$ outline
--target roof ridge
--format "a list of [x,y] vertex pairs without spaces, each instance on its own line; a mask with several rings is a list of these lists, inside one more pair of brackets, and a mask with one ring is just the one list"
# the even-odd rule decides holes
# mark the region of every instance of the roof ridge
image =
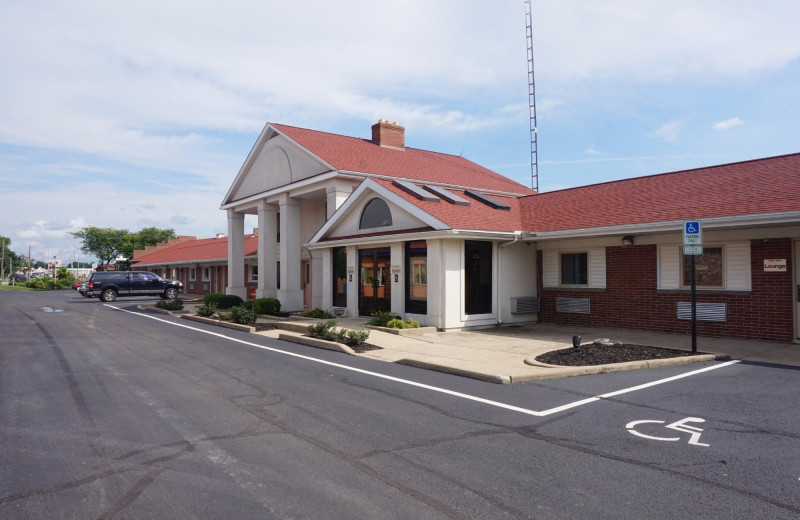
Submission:
[[560,189],[547,192],[543,192],[527,195],[524,197],[561,193],[573,190],[580,190],[593,187],[629,182],[658,177],[664,177],[674,175],[701,171],[702,170],[712,170],[750,163],[757,163],[796,156],[800,157],[800,153],[789,153],[770,157],[749,159],[720,164],[717,164],[667,172],[658,173],[640,176],[614,180]]

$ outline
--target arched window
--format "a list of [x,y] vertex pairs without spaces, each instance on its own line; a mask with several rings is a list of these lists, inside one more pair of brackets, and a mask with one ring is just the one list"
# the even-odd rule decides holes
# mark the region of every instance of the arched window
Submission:
[[359,229],[365,229],[389,226],[392,226],[392,216],[388,204],[382,199],[376,198],[369,201],[362,212],[359,224]]

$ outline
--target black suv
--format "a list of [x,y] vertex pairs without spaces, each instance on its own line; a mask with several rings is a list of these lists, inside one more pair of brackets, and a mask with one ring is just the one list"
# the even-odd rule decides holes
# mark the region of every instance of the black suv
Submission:
[[139,296],[156,295],[164,299],[176,299],[179,293],[183,293],[183,285],[180,281],[164,279],[151,272],[139,271],[105,271],[92,273],[86,283],[85,296],[92,297],[98,296],[104,302],[114,302],[118,296]]

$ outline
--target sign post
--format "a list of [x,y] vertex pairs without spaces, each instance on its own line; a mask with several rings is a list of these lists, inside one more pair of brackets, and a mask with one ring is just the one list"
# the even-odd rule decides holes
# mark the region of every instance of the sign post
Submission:
[[689,255],[691,258],[690,266],[691,272],[691,304],[692,326],[692,353],[697,354],[696,305],[696,281],[695,256],[703,254],[702,239],[702,223],[698,220],[687,220],[683,222],[683,242],[684,256]]

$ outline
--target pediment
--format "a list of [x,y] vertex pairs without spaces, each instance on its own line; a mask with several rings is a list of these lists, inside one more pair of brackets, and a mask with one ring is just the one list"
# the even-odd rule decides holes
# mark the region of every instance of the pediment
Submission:
[[332,167],[307,150],[267,125],[251,151],[223,201],[223,205],[267,192],[279,189],[284,186],[330,171]]
[[[405,231],[414,232],[424,229],[436,230],[449,229],[447,225],[371,179],[362,182],[359,186],[312,239],[310,243],[322,241],[373,236],[383,234],[397,234]],[[378,219],[364,218],[366,209],[372,202],[372,209],[377,206],[373,203],[376,199],[383,202],[378,207],[384,207],[390,214],[390,223],[387,224],[384,214]]]

